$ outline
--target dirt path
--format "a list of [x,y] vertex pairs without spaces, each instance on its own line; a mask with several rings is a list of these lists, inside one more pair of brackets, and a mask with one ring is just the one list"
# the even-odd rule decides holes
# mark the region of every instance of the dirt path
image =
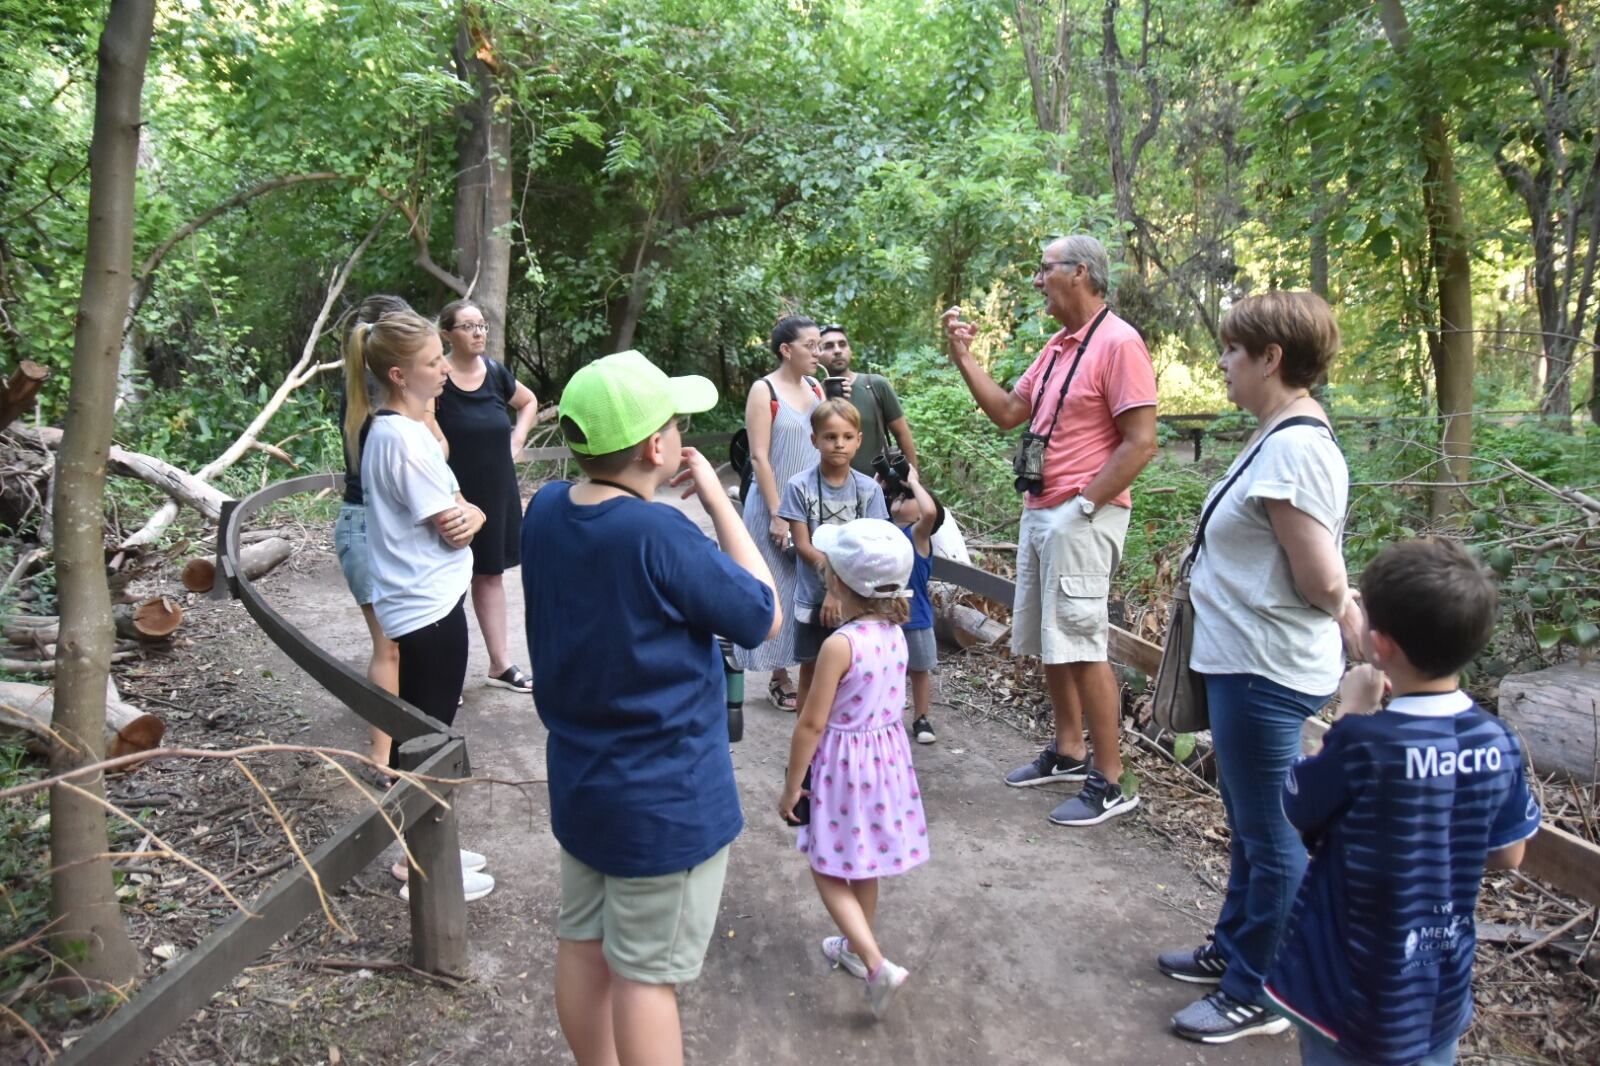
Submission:
[[[747,678],[746,734],[733,752],[748,827],[735,844],[718,929],[701,980],[682,991],[683,1020],[691,1062],[765,1065],[865,1059],[897,1063],[1285,1064],[1297,1060],[1291,1038],[1257,1038],[1217,1049],[1185,1043],[1167,1034],[1168,1016],[1194,998],[1195,988],[1165,980],[1152,965],[1157,950],[1198,942],[1218,900],[1134,815],[1089,831],[1054,828],[1044,816],[1060,797],[1046,790],[1008,790],[999,777],[1031,754],[1028,740],[1002,725],[935,706],[940,741],[915,750],[931,830],[932,862],[904,878],[885,881],[880,936],[893,957],[911,968],[913,982],[882,1024],[871,1023],[859,982],[825,967],[818,942],[832,931],[792,837],[773,812],[793,719],[761,700],[765,676]],[[344,1061],[571,1062],[556,1025],[551,988],[558,895],[556,847],[541,790],[528,802],[507,790],[478,788],[462,802],[462,844],[488,854],[498,888],[468,908],[474,990],[455,993],[406,985],[399,1003],[320,1028],[343,1048]],[[543,778],[545,733],[529,700],[481,684],[487,663],[475,633],[461,718],[476,772],[504,778]],[[366,635],[332,558],[301,555],[297,571],[271,580],[268,594],[291,621],[349,660],[364,661]],[[404,907],[377,866],[345,906],[368,915],[368,925],[404,938]],[[305,708],[313,725],[304,738],[360,747],[365,727],[308,683]],[[513,574],[506,586],[514,619],[521,619],[521,586]],[[284,1061],[328,1061],[307,1048],[289,1052]],[[513,625],[513,651],[523,648],[519,621]]]

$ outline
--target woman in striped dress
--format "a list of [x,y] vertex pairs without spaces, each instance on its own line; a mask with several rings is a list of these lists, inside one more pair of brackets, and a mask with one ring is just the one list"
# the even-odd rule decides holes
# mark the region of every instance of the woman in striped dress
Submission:
[[797,695],[787,669],[794,664],[794,628],[793,599],[796,582],[796,558],[790,538],[788,521],[776,516],[781,495],[789,479],[818,461],[819,455],[811,440],[810,413],[821,399],[821,391],[813,376],[817,368],[820,333],[814,320],[803,316],[787,316],[775,324],[769,346],[779,361],[778,369],[753,384],[747,398],[745,418],[754,475],[743,513],[744,523],[773,573],[784,612],[781,633],[751,651],[735,647],[736,663],[745,670],[770,671],[769,697],[778,709],[793,712]]

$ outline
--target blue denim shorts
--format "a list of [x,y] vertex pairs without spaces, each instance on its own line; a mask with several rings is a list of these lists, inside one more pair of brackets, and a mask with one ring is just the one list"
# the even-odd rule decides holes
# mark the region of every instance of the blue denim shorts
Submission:
[[367,540],[367,520],[365,506],[346,503],[341,506],[334,528],[334,547],[344,577],[358,605],[367,606],[373,602],[373,589]]

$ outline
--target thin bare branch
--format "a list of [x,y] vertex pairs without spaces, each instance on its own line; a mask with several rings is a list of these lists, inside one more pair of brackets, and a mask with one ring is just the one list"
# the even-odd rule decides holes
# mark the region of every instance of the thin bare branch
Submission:
[[330,925],[344,935],[350,935],[348,929],[335,917],[315,866],[305,854],[287,821],[283,816],[269,791],[264,788],[256,777],[240,759],[234,759],[233,763],[264,800],[272,817],[278,822],[291,849],[306,870],[324,913]]

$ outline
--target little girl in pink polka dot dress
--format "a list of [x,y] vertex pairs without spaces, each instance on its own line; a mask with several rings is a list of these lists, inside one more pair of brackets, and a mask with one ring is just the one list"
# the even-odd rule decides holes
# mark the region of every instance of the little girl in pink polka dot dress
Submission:
[[880,1016],[908,975],[905,969],[884,958],[866,916],[876,910],[877,878],[903,873],[927,860],[929,849],[926,821],[903,722],[907,651],[902,629],[912,562],[909,540],[892,525],[878,519],[862,519],[839,526],[818,526],[815,544],[828,560],[827,588],[840,599],[846,622],[824,641],[806,703],[797,721],[780,813],[788,820],[801,795],[804,773],[810,767],[811,822],[799,829],[797,848],[807,855],[820,894],[843,935],[823,940],[822,951],[830,963],[868,981],[868,1000],[874,1014]]

